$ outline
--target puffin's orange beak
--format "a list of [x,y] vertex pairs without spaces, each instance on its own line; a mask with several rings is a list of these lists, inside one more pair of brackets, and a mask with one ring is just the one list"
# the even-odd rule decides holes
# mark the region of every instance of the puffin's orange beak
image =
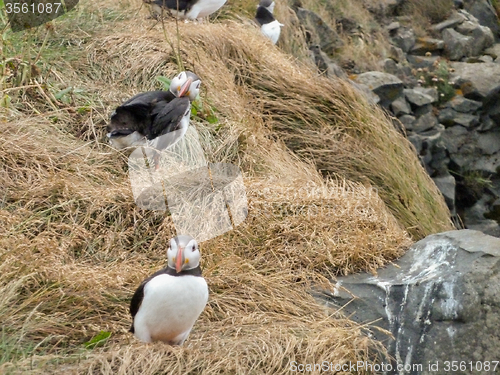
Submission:
[[179,273],[181,272],[183,264],[182,257],[184,248],[179,246],[179,249],[176,256],[176,262],[175,264],[176,272]]
[[192,82],[192,78],[188,78],[186,82],[185,81],[184,86],[183,84],[179,93],[179,97],[183,97],[187,92],[188,94],[190,86]]

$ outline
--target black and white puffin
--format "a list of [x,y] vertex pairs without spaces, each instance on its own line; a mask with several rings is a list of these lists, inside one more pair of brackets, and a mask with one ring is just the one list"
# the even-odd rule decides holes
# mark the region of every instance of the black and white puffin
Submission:
[[273,44],[276,44],[278,40],[280,35],[281,29],[284,25],[279,22],[274,18],[273,13],[275,2],[268,0],[261,0],[257,9],[256,15],[255,19],[261,27],[262,34],[269,38]]
[[[201,81],[197,75],[191,72],[182,72],[173,78],[168,91],[156,91],[141,93],[135,96],[116,108],[107,127],[107,136],[111,145],[117,149],[121,149],[136,146],[146,146],[150,145],[160,150],[165,148],[179,140],[186,132],[189,124],[190,110],[190,102],[195,100],[200,91]],[[163,141],[157,140],[154,145],[149,142],[163,135]],[[167,134],[179,130],[179,132]]]
[[143,0],[145,3],[150,5],[153,15],[160,17],[165,10],[174,16],[183,19],[187,19],[194,20],[206,17],[220,9],[225,4],[227,0]]
[[166,268],[155,273],[141,283],[132,298],[130,306],[130,311],[133,321],[130,331],[140,340],[144,342],[161,341],[171,345],[182,345],[187,338],[195,323],[207,304],[208,298],[208,286],[201,274],[199,246],[193,237],[185,235],[180,235],[171,239],[167,255],[168,260]]

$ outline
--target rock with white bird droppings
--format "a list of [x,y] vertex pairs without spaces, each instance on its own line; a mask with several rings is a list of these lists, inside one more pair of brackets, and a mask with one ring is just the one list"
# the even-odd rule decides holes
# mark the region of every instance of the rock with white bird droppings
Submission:
[[[402,374],[431,374],[426,364],[440,362],[439,369],[443,369],[444,361],[461,360],[470,362],[500,360],[500,270],[500,239],[472,230],[456,230],[429,236],[413,245],[408,252],[393,265],[379,270],[377,275],[361,274],[338,278],[335,294],[324,292],[319,298],[338,307],[343,306],[342,313],[361,323],[377,322],[373,324],[392,332],[393,338],[373,329],[374,337],[382,341],[396,362],[392,362],[394,371],[397,364],[425,364],[420,371],[386,372]],[[470,371],[454,371],[455,374],[470,374]]]

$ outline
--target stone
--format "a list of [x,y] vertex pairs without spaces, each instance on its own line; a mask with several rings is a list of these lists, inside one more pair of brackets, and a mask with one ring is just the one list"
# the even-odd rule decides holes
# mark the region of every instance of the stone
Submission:
[[396,62],[398,63],[405,62],[406,60],[406,55],[402,49],[393,45],[391,45],[389,51],[388,57],[392,59]]
[[428,113],[423,115],[417,118],[415,124],[414,122],[413,130],[418,133],[426,131],[435,127],[438,125],[438,121],[436,117],[431,112]]
[[390,34],[392,41],[396,46],[400,48],[407,54],[415,44],[416,40],[415,34],[412,28],[405,27],[400,27],[394,31]]
[[444,48],[444,42],[443,40],[427,37],[421,37],[417,39],[415,44],[409,52],[414,55],[426,55],[426,53],[440,53]]
[[403,115],[398,118],[401,123],[402,123],[406,130],[410,131],[414,129],[414,126],[416,119],[414,116],[408,115]]
[[407,55],[407,59],[410,64],[416,69],[422,68],[423,69],[425,68],[430,69],[433,67],[440,58],[439,56],[425,56]]
[[[397,365],[425,364],[421,371],[411,372],[389,372],[403,374],[433,374],[426,365],[438,363],[441,371],[446,360],[489,361],[500,356],[500,295],[500,239],[486,235],[478,231],[465,229],[431,235],[416,243],[393,265],[377,270],[377,274],[359,274],[338,278],[333,293],[325,291],[315,293],[316,298],[353,320],[363,324],[370,323],[390,332],[392,337],[382,331],[372,330],[374,339],[379,340],[387,347],[394,370]],[[454,374],[471,374],[469,371],[454,371]]]
[[342,47],[344,43],[336,31],[329,26],[319,15],[309,10],[302,8],[298,8],[296,12],[298,18],[303,27],[309,32],[308,45],[318,45],[322,51],[329,55],[333,55],[338,48]]
[[450,78],[452,80],[461,88],[464,97],[466,98],[483,102],[486,100],[490,100],[490,98],[498,93],[500,89],[500,64],[492,63],[475,64],[471,64],[460,62],[452,62],[450,65],[454,70]]
[[456,154],[465,143],[467,143],[469,137],[469,133],[467,129],[461,126],[457,125],[448,128],[447,127],[443,134],[443,139],[446,149],[452,154]]
[[450,60],[459,60],[464,57],[470,55],[471,51],[471,46],[474,42],[473,37],[463,35],[452,29],[445,29],[442,34],[445,45],[444,49],[446,54]]
[[479,116],[459,112],[451,108],[445,108],[440,111],[438,118],[440,123],[441,123],[448,127],[458,124],[463,126],[467,128],[471,128],[479,124]]
[[477,56],[485,49],[493,45],[494,41],[493,35],[491,31],[488,27],[482,26],[477,23],[470,21],[466,21],[457,26],[456,31],[463,35],[468,36],[473,38],[473,43],[469,47],[471,57],[472,56]]
[[419,107],[425,105],[433,103],[437,101],[437,91],[435,96],[431,95],[428,95],[427,92],[419,88],[414,88],[416,89],[404,89],[403,92],[404,93],[407,100],[414,105]]
[[500,151],[500,128],[496,131],[491,131],[487,133],[479,133],[476,135],[477,145],[482,154],[488,155],[492,155]]
[[445,29],[450,28],[452,28],[458,25],[466,20],[465,16],[455,11],[452,14],[448,19],[432,26],[432,29],[435,31],[440,32]]
[[415,148],[417,155],[421,155],[420,154],[422,150],[422,138],[420,135],[416,134],[412,134],[407,137],[410,142]]
[[396,76],[387,73],[372,71],[361,74],[353,79],[357,82],[366,85],[380,98],[380,105],[386,108],[388,108],[391,102],[401,95],[403,88],[403,82]]
[[470,14],[474,16],[481,25],[486,26],[491,30],[495,40],[499,41],[500,29],[498,22],[498,18],[496,13],[489,0],[464,0],[464,7]]
[[481,198],[474,203],[471,207],[467,207],[464,211],[464,219],[469,229],[479,230],[484,233],[496,237],[500,237],[500,227],[497,221],[492,219],[487,218],[488,214],[492,209],[492,205],[494,202],[494,197],[488,194],[484,194]]
[[448,174],[444,176],[434,177],[432,178],[434,182],[442,194],[452,215],[454,215],[455,211],[455,193],[456,183],[455,179],[452,175],[448,173]]
[[403,115],[409,115],[411,112],[411,108],[409,104],[402,95],[396,99],[391,103],[390,108],[395,116],[399,117]]
[[449,107],[458,112],[465,113],[473,113],[482,107],[482,103],[474,100],[467,99],[460,95],[457,95],[450,100],[450,101],[446,103],[446,107]]
[[487,55],[491,56],[494,59],[500,57],[500,43],[495,43],[490,47],[486,49],[485,49],[484,53]]
[[328,77],[336,77],[342,79],[347,79],[348,77],[342,68],[333,62],[327,55],[327,54],[322,51],[319,45],[314,45],[309,48],[313,55],[314,60],[316,65],[321,73],[326,73]]

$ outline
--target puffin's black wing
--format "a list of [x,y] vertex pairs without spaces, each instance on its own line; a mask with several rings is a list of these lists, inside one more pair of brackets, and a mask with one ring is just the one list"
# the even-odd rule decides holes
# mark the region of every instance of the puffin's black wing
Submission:
[[169,9],[183,11],[188,11],[196,1],[197,0],[155,0],[150,2],[153,3],[159,6],[165,7]]
[[127,108],[132,110],[135,107],[147,107],[151,108],[156,105],[162,102],[167,103],[176,97],[169,91],[163,91],[153,91],[141,93],[136,95],[125,102],[117,108]]
[[122,105],[118,106],[113,114],[112,114],[108,128],[109,132],[117,131],[130,133],[134,131],[144,134],[148,131],[155,114],[159,113],[159,109],[176,97],[169,91],[152,91],[138,94],[124,102]]
[[262,25],[270,23],[274,21],[275,21],[275,19],[272,13],[267,9],[262,6],[258,6],[255,19],[262,27]]
[[151,126],[150,137],[152,138],[147,138],[151,140],[161,135],[177,130],[181,120],[189,107],[190,107],[190,101],[188,97],[182,97],[180,98],[176,98],[166,104],[156,116],[153,121]]
[[132,316],[132,324],[129,330],[130,332],[134,333],[134,319],[142,303],[144,296],[144,288],[147,283],[152,279],[157,276],[163,274],[169,274],[173,271],[167,267],[163,269],[156,272],[142,282],[135,292],[131,300],[130,307],[129,309]]

